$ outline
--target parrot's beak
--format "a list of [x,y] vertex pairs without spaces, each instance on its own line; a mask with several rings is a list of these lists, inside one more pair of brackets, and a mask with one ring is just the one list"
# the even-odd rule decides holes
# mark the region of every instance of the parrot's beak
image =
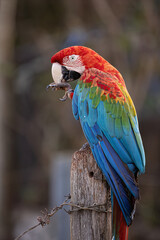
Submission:
[[52,64],[52,68],[51,71],[53,79],[53,82],[49,84],[46,88],[48,90],[50,87],[53,90],[64,90],[66,91],[71,88],[70,84],[67,82],[70,82],[79,79],[81,75],[79,72],[69,69],[66,67],[62,65],[57,62],[56,62]]
[[52,64],[51,72],[52,74],[54,85],[56,82],[56,84],[73,81],[78,79],[79,77],[80,79],[81,74],[78,72],[70,69],[66,69],[68,68],[62,65],[57,62],[56,62]]
[[64,66],[60,66],[62,67],[62,71],[63,79],[62,81],[68,82],[76,80],[80,78],[81,74],[79,72],[71,70],[69,70]]

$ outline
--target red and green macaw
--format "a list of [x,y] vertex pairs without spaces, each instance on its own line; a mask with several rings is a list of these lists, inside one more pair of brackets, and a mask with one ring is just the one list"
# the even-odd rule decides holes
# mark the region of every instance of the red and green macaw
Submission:
[[[138,173],[144,173],[145,169],[145,155],[138,124],[137,114],[131,98],[128,92],[123,78],[119,71],[101,56],[94,51],[86,47],[80,46],[74,46],[62,50],[57,53],[51,58],[52,66],[52,74],[54,82],[49,85],[49,87],[65,90],[64,100],[68,97],[72,99],[72,104],[73,114],[76,120],[80,120],[83,131],[90,146],[95,159],[98,165],[102,171],[112,191],[113,225],[113,239],[118,240],[128,240],[128,227],[132,222],[135,211],[135,203],[139,196],[139,190],[137,180]],[[69,82],[79,79],[75,90],[71,89]]]

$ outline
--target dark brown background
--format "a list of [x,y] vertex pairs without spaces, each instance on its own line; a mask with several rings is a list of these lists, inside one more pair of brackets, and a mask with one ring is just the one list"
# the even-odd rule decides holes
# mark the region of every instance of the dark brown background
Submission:
[[[141,200],[138,204],[135,220],[130,230],[130,239],[140,239],[153,240],[160,239],[160,173],[160,80],[160,2],[155,0],[142,0],[138,1],[124,0],[119,1],[95,0],[40,0],[0,0],[0,97],[0,187],[0,239],[8,240],[33,224],[32,219],[37,217],[37,212],[48,206],[51,201],[50,193],[51,175],[50,167],[51,161],[58,152],[70,151],[71,153],[80,148],[85,141],[83,134],[78,122],[73,119],[70,100],[62,104],[58,99],[63,93],[46,92],[45,86],[52,81],[50,71],[51,66],[50,61],[51,56],[60,49],[72,45],[84,45],[92,48],[103,56],[121,72],[135,104],[139,116],[140,128],[145,148],[147,161],[146,174],[140,177]],[[52,231],[52,237],[48,234],[48,230],[41,229],[45,239],[57,239]],[[29,220],[22,227],[18,227],[22,218]],[[33,234],[29,239],[40,239],[39,235]],[[65,187],[66,178],[61,174],[62,183]]]

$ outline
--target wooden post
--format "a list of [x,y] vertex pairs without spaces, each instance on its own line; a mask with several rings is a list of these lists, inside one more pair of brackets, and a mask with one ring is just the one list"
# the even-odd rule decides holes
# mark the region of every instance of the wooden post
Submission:
[[71,202],[76,205],[79,205],[85,207],[96,205],[104,205],[97,208],[103,211],[107,211],[107,213],[101,212],[97,212],[94,210],[86,210],[74,211],[78,209],[72,208],[70,224],[71,232],[71,240],[111,240],[112,233],[111,226],[111,199],[110,188],[104,178],[91,152],[91,150],[88,144],[85,144],[79,151],[75,152],[72,159],[71,168]]

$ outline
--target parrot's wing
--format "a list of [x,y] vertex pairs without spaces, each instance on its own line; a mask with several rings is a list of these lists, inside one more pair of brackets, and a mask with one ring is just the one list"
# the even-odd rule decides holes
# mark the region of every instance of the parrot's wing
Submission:
[[121,208],[128,225],[131,223],[134,209],[134,200],[132,205],[131,201],[128,190],[135,199],[139,199],[139,191],[134,178],[138,171],[144,172],[145,163],[145,159],[142,141],[139,131],[138,123],[134,106],[130,97],[125,87],[120,84],[116,78],[110,74],[102,72],[94,68],[86,70],[77,84],[74,94],[72,104],[73,113],[76,119],[80,119],[81,124],[85,135],[91,147],[94,156],[99,166],[103,172],[114,193]]

